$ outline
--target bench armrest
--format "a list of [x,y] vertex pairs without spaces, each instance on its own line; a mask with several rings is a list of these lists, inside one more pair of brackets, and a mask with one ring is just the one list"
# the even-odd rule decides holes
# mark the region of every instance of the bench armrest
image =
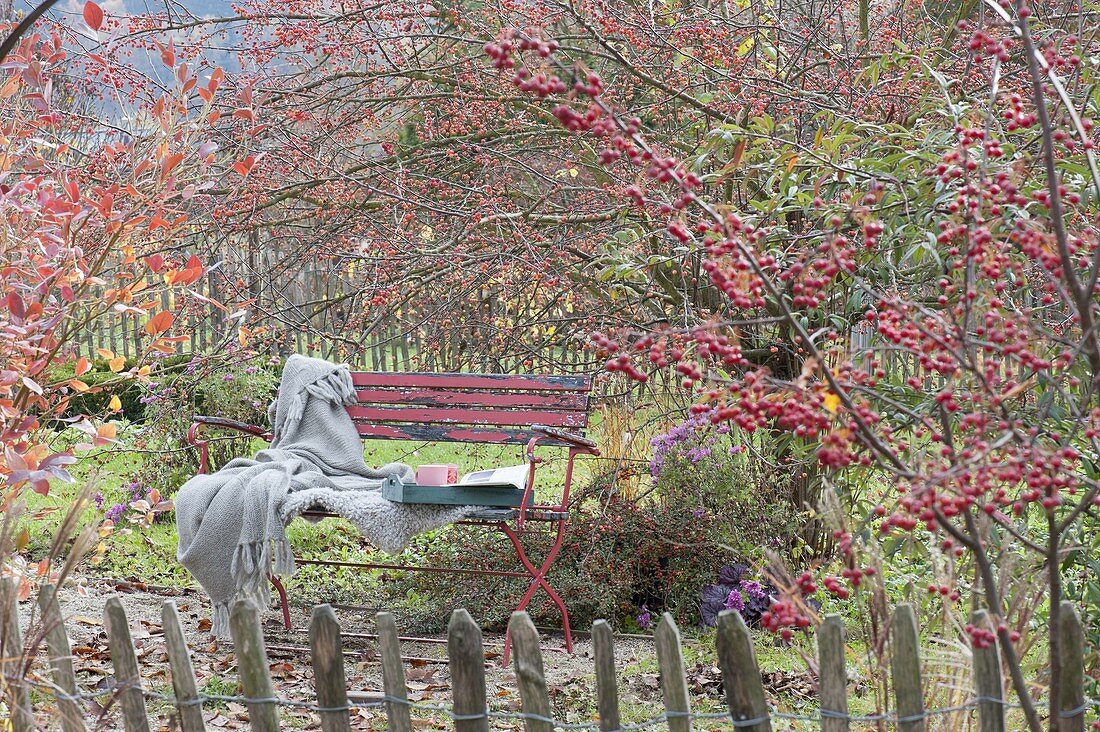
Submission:
[[262,438],[270,442],[273,438],[272,434],[263,428],[226,418],[195,415],[187,434],[187,442],[198,449],[200,462],[198,474],[206,474],[209,468],[209,448],[207,439],[200,438],[199,434],[204,428],[211,427],[235,430],[256,437]]
[[591,450],[596,450],[598,444],[580,435],[562,430],[557,428],[541,425],[532,425],[532,430],[569,443],[577,447],[585,448]]
[[235,430],[266,439],[271,440],[273,436],[270,432],[258,426],[252,425],[235,420],[218,417],[197,415],[193,417],[192,430],[196,432],[195,428],[205,426],[215,427]]

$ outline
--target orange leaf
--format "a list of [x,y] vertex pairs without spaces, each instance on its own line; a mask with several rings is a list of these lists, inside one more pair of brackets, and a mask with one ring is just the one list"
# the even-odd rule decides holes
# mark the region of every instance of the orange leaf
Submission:
[[156,335],[169,329],[172,325],[174,321],[174,315],[168,311],[162,311],[153,316],[145,325],[144,330],[150,335]]
[[109,360],[108,364],[111,371],[115,373],[121,372],[125,365],[125,357],[119,356]]
[[85,357],[80,357],[75,367],[75,375],[79,376],[88,372],[91,368],[91,362]]

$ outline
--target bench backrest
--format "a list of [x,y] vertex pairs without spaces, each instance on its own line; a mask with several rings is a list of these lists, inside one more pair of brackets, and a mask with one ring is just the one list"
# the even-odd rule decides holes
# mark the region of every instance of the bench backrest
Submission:
[[[364,439],[385,439],[513,444],[524,443],[537,434],[530,429],[532,425],[543,425],[580,433],[587,426],[591,376],[507,375],[503,374],[351,372],[358,394],[358,404],[347,409]],[[564,445],[568,443],[546,437],[539,444]]]

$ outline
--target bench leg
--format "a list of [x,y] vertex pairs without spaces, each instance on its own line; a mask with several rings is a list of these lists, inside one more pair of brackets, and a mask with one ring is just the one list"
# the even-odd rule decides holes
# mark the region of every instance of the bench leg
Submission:
[[292,626],[288,601],[288,597],[285,588],[278,577],[270,573],[269,577],[272,584],[278,593],[280,602],[284,627],[285,631],[290,631]]
[[[562,619],[563,631],[567,652],[573,654],[573,642],[568,611],[564,602],[556,591],[551,586],[546,578],[549,569],[561,550],[564,537],[564,522],[559,522],[554,543],[540,567],[536,568],[534,564],[528,557],[516,532],[507,524],[501,524],[501,530],[507,535],[513,546],[519,559],[532,579],[530,584],[513,612],[523,611],[528,607],[534,595],[540,588],[544,590],[558,609]],[[510,632],[506,633],[502,663],[507,666],[510,657],[511,643]]]

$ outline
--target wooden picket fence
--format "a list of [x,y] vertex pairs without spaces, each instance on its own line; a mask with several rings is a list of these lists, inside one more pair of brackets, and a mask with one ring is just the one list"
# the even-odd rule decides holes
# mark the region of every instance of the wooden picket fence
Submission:
[[[976,714],[979,732],[1005,732],[1005,700],[997,645],[973,649],[974,697],[970,702],[944,709],[925,708],[916,617],[911,605],[899,605],[893,614],[890,642],[895,711],[876,715],[849,715],[844,626],[840,616],[829,615],[817,632],[820,708],[816,714],[786,714],[768,707],[749,631],[739,613],[727,610],[719,618],[715,645],[728,709],[719,713],[692,712],[679,631],[670,615],[663,616],[654,633],[664,713],[635,725],[622,723],[612,632],[607,622],[597,621],[591,630],[599,721],[566,723],[553,718],[538,633],[527,613],[514,613],[509,626],[514,646],[514,668],[523,712],[489,710],[486,687],[485,656],[480,629],[465,610],[455,610],[449,622],[447,648],[453,701],[450,707],[409,702],[397,628],[392,614],[379,613],[376,620],[384,689],[373,698],[348,702],[341,632],[334,610],[328,605],[314,607],[309,632],[316,701],[280,699],[274,691],[257,607],[247,602],[236,603],[230,617],[242,696],[200,694],[174,600],[163,604],[162,617],[174,697],[144,690],[126,615],[119,597],[107,601],[104,619],[114,671],[114,685],[109,691],[128,732],[148,732],[151,728],[145,699],[163,699],[175,707],[175,725],[184,732],[203,732],[203,702],[238,701],[246,705],[252,730],[272,732],[280,728],[279,707],[306,708],[319,716],[322,732],[349,732],[350,713],[365,707],[384,708],[392,732],[413,732],[412,709],[425,709],[449,717],[456,732],[487,732],[491,723],[514,726],[522,721],[527,732],[551,732],[554,728],[623,732],[666,725],[670,732],[692,732],[694,720],[757,732],[770,732],[777,721],[817,724],[825,732],[847,732],[854,724],[921,732],[935,715]],[[76,683],[70,648],[54,587],[46,585],[38,597],[53,684],[37,683],[55,697],[63,732],[87,732],[82,702],[104,692],[82,693]],[[0,583],[3,597],[3,667],[13,732],[34,730],[30,689],[35,683],[20,657],[22,649],[13,583]],[[1084,699],[1081,625],[1076,609],[1066,602],[1061,634],[1065,649],[1066,686],[1058,703],[1060,732],[1084,731],[1085,712],[1098,703]],[[989,614],[978,610],[971,620],[980,627],[992,628]]]

